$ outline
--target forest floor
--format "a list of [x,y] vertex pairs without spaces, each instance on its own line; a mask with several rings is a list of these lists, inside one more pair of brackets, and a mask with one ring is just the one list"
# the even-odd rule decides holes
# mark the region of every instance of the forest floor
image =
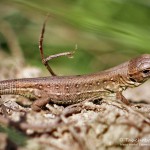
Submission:
[[[112,101],[102,100],[95,104],[92,102],[87,102],[67,107],[47,104],[46,107],[47,109],[39,112],[35,112],[31,110],[30,106],[32,102],[22,97],[16,96],[2,96],[0,108],[0,150],[7,149],[32,150],[36,149],[55,150],[88,150],[111,149],[116,149],[120,150],[125,149],[129,150],[133,148],[137,150],[143,149],[148,150],[150,147],[150,103],[149,105],[150,96],[149,92],[150,86],[150,80],[147,83],[140,87],[135,89],[131,89],[123,94],[129,99],[130,99],[132,106],[130,107],[118,101]],[[12,63],[13,61],[9,64],[7,59],[0,68],[1,74],[1,79],[28,77],[34,77],[40,75],[40,69],[31,67],[21,66]],[[13,68],[12,70],[5,68]]]

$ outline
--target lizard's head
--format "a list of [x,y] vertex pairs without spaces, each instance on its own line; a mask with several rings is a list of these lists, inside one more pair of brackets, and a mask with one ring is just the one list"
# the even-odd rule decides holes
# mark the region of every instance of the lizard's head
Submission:
[[149,78],[150,78],[150,54],[145,54],[143,55],[142,55],[129,61],[128,70],[129,79],[133,82],[143,83],[144,82]]

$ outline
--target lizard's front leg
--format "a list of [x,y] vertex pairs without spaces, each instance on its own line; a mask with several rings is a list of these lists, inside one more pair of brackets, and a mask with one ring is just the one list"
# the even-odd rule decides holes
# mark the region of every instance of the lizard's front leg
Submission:
[[116,93],[116,99],[117,99],[123,102],[124,104],[129,105],[130,105],[130,102],[124,97],[120,91]]

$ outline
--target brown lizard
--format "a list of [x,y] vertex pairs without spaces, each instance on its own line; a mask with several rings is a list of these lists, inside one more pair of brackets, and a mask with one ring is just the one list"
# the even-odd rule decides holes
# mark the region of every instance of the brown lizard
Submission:
[[51,59],[62,56],[71,56],[74,52],[67,52],[54,55],[44,58],[43,50],[42,45],[45,26],[45,21],[44,23],[39,43],[40,52],[42,61],[52,75],[51,77],[28,78],[7,80],[0,81],[0,95],[5,95],[12,94],[19,95],[35,100],[32,105],[32,109],[37,111],[39,110],[48,103],[51,102],[58,104],[74,104],[89,99],[93,100],[106,98],[105,99],[121,98],[125,103],[129,104],[127,100],[122,96],[122,91],[130,87],[135,87],[140,85],[150,78],[150,54],[145,54],[133,59],[115,67],[111,68],[107,70],[96,73],[86,75],[64,76],[57,76],[53,71],[48,64],[48,61]]

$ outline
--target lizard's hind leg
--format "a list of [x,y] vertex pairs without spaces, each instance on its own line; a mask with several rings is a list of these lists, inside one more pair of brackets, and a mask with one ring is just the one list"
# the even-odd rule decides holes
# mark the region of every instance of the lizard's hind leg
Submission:
[[76,48],[77,50],[77,45],[75,46],[75,50],[70,52],[66,52],[60,53],[53,55],[51,55],[45,58],[44,56],[43,47],[43,41],[44,37],[45,27],[47,19],[46,19],[43,24],[43,25],[39,41],[39,45],[40,53],[42,61],[42,62],[46,67],[52,76],[56,76],[56,75],[52,69],[51,68],[49,64],[48,63],[49,60],[59,57],[63,56],[67,56],[71,58],[72,56],[73,58],[73,53],[74,55]]

